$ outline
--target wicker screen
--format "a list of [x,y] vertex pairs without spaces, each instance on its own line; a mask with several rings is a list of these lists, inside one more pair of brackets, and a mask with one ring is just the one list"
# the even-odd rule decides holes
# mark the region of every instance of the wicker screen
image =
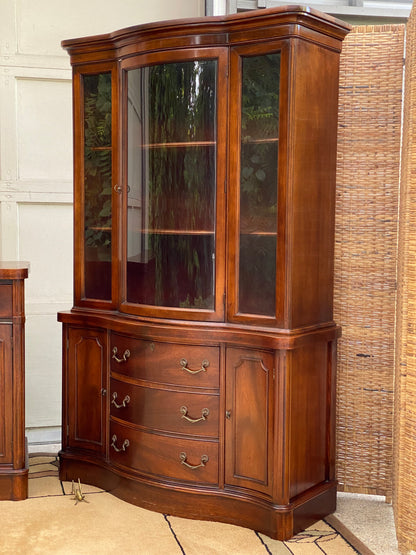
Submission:
[[394,365],[394,341],[396,297],[397,242],[403,62],[404,48],[404,25],[355,27],[345,40],[341,60],[338,146],[335,268],[335,320],[343,327],[343,335],[339,342],[338,361],[337,429],[337,475],[340,490],[391,496],[393,451]]
[[401,177],[398,282],[396,361],[396,376],[394,444],[393,503],[399,547],[403,552],[416,548],[416,57],[416,14],[413,10],[409,19],[406,32],[406,61],[403,130],[402,168]]

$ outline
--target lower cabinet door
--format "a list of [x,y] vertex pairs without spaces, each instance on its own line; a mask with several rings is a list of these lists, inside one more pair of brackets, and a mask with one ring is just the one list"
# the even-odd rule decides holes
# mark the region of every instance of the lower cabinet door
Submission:
[[92,329],[68,328],[67,376],[67,438],[68,446],[86,448],[96,452],[105,453],[106,421],[106,376],[107,354],[107,337],[105,331]]
[[272,352],[256,350],[233,348],[228,348],[226,359],[226,410],[225,453],[225,484],[242,487],[268,494],[272,494],[273,438],[273,407],[274,357]]
[[13,443],[12,439],[13,421],[13,408],[12,357],[12,325],[6,324],[0,324],[0,464],[12,464],[12,447]]

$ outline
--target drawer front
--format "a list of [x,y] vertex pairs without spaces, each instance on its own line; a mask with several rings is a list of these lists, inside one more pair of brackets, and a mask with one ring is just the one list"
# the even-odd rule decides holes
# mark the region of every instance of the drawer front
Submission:
[[196,436],[217,438],[219,434],[219,395],[206,395],[199,393],[186,393],[178,391],[166,390],[139,386],[112,379],[110,389],[111,415],[125,421],[151,429]]
[[185,482],[218,485],[218,443],[214,441],[202,441],[170,437],[134,429],[112,422],[110,429],[110,459],[112,463],[136,470],[141,473],[159,478],[166,478]]
[[219,388],[219,348],[202,346],[173,344],[147,341],[116,334],[111,335],[111,371],[138,379],[164,384],[169,384],[200,388]]
[[12,312],[13,308],[12,303],[12,284],[0,284],[0,318],[12,318]]

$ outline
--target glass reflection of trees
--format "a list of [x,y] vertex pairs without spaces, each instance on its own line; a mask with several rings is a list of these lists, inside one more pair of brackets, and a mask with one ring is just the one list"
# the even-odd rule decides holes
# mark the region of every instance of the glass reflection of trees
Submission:
[[[141,72],[141,81],[144,92],[146,110],[143,116],[143,149],[145,162],[142,169],[142,194],[146,215],[143,219],[147,227],[142,233],[148,233],[147,248],[150,254],[145,271],[140,272],[128,264],[128,300],[145,304],[187,308],[213,309],[214,305],[215,220],[216,128],[216,60],[202,60],[171,63],[146,67],[135,71]],[[154,271],[149,271],[151,264]]]
[[111,299],[111,231],[112,223],[111,208],[112,186],[112,140],[111,135],[112,131],[111,76],[111,73],[84,75],[83,79],[84,99],[84,201],[85,277],[85,296],[103,299]]
[[111,74],[84,75],[84,164],[85,186],[85,237],[87,246],[108,246],[111,242],[111,191],[112,169],[111,142]]
[[240,210],[239,300],[239,308],[240,312],[273,316],[275,312],[275,296],[277,229],[277,188],[279,109],[280,52],[265,55],[243,58],[241,132]]

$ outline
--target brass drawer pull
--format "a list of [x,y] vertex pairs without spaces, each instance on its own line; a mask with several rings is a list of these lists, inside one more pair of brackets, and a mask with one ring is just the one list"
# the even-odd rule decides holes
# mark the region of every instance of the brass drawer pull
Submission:
[[128,439],[125,439],[123,443],[121,448],[118,448],[116,445],[117,437],[115,434],[112,436],[112,440],[111,447],[117,452],[126,451],[126,448],[129,447],[130,444]]
[[129,403],[131,399],[130,399],[129,395],[126,395],[122,402],[122,404],[117,404],[116,400],[118,395],[115,391],[112,395],[112,399],[111,404],[115,406],[118,409],[126,407],[128,403]]
[[112,358],[118,363],[126,362],[130,355],[131,354],[129,350],[127,348],[124,352],[122,358],[118,358],[117,355],[116,357],[118,350],[116,346],[112,349]]
[[179,456],[181,463],[182,464],[193,470],[197,469],[201,467],[205,467],[207,462],[208,462],[209,458],[207,455],[202,455],[201,458],[201,463],[197,465],[191,465],[186,461],[187,457],[186,453],[185,452],[181,452]]
[[186,370],[188,373],[193,374],[197,374],[201,372],[206,372],[206,369],[209,365],[209,361],[206,359],[203,360],[201,364],[201,368],[197,370],[192,370],[187,367],[188,361],[184,358],[180,359],[180,364],[183,370]]
[[182,418],[183,418],[192,423],[196,423],[201,421],[205,421],[207,417],[209,414],[209,409],[207,408],[202,409],[201,416],[200,418],[193,419],[187,415],[188,411],[188,409],[185,405],[180,408],[180,413],[182,414]]

